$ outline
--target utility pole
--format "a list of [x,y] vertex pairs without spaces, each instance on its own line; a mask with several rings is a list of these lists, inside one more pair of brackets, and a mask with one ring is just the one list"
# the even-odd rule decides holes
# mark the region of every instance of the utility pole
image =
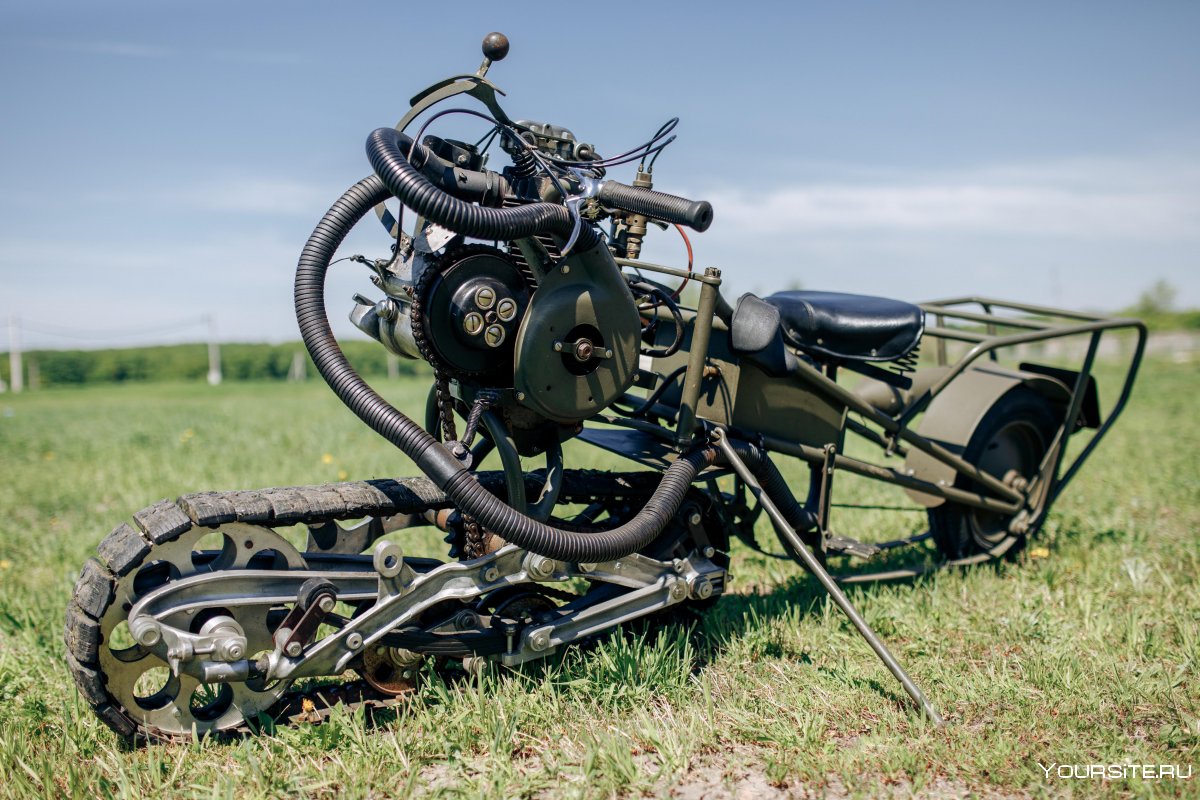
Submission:
[[19,333],[20,329],[18,317],[10,315],[9,326],[10,352],[10,383],[13,393],[20,393],[23,389],[23,370],[20,337]]
[[307,367],[304,354],[300,350],[294,353],[292,364],[289,373],[288,380],[294,382],[302,381],[306,380],[307,374]]
[[208,383],[213,386],[219,385],[222,381],[222,375],[219,346],[217,340],[217,336],[215,318],[210,314],[204,318],[208,326],[208,353],[209,367],[207,377]]

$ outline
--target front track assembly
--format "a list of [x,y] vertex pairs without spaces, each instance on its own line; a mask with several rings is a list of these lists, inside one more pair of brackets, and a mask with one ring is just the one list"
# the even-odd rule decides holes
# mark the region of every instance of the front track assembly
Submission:
[[[706,605],[723,591],[728,543],[714,504],[699,492],[690,494],[675,522],[644,552],[603,563],[565,563],[506,545],[475,560],[452,562],[406,557],[391,531],[430,521],[452,527],[456,515],[445,495],[424,478],[187,495],[147,507],[104,539],[81,573],[66,614],[67,663],[84,698],[107,725],[126,738],[161,740],[247,733],[269,723],[319,719],[336,703],[377,708],[394,704],[414,686],[424,661],[457,661],[472,670],[486,660],[512,665],[550,655],[560,646],[680,604]],[[583,529],[616,525],[644,503],[660,477],[654,473],[617,474],[577,470],[565,472],[559,503],[587,507],[576,523]],[[303,553],[288,541],[281,529],[306,525],[309,539]],[[501,473],[478,473],[481,483],[496,494],[504,493]],[[349,669],[361,677],[342,680]],[[350,527],[337,522],[363,520]]]

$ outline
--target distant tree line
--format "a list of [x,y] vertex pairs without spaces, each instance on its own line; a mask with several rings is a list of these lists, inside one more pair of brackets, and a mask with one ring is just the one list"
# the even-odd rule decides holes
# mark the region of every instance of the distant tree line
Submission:
[[[203,343],[99,350],[34,350],[24,352],[25,363],[36,365],[38,380],[41,386],[58,386],[139,381],[205,381],[209,367],[207,346]],[[258,344],[230,343],[220,345],[221,364],[224,381],[285,380],[291,374],[296,353],[301,353],[308,376],[317,377],[317,372],[301,342],[280,344]],[[377,377],[387,376],[387,353],[379,344],[367,341],[347,340],[340,343],[349,360],[363,376]],[[400,375],[411,375],[428,370],[424,363],[400,358],[397,367]],[[10,380],[8,359],[6,352],[0,362],[0,375],[6,383]]]
[[1137,303],[1123,311],[1126,315],[1141,318],[1151,330],[1193,330],[1200,329],[1200,309],[1176,310],[1177,288],[1164,279],[1160,279],[1140,294]]

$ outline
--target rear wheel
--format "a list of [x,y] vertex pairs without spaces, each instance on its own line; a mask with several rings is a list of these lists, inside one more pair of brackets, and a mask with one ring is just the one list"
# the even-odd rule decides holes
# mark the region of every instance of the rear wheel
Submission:
[[[999,479],[1011,482],[1019,478],[1027,481],[1033,478],[1052,441],[1062,415],[1046,398],[1026,388],[1017,388],[1005,395],[990,408],[978,425],[962,455],[965,460]],[[990,550],[1003,542],[1009,534],[1010,515],[969,507],[947,501],[929,511],[930,530],[940,552],[948,559],[961,558]],[[959,475],[954,487],[967,490],[978,490],[978,486],[966,476]],[[1029,530],[1007,553],[1011,555],[1020,549]]]

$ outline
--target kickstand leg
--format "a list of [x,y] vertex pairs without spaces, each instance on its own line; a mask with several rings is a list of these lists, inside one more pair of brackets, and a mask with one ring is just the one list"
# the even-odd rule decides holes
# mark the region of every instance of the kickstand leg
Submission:
[[722,430],[716,430],[715,435],[718,446],[729,463],[755,496],[779,533],[789,541],[794,551],[803,561],[805,566],[818,580],[833,600],[848,618],[927,718],[938,728],[944,727],[944,722],[932,705],[846,596],[815,555],[808,549],[777,507],[765,493],[753,474],[735,451]]

